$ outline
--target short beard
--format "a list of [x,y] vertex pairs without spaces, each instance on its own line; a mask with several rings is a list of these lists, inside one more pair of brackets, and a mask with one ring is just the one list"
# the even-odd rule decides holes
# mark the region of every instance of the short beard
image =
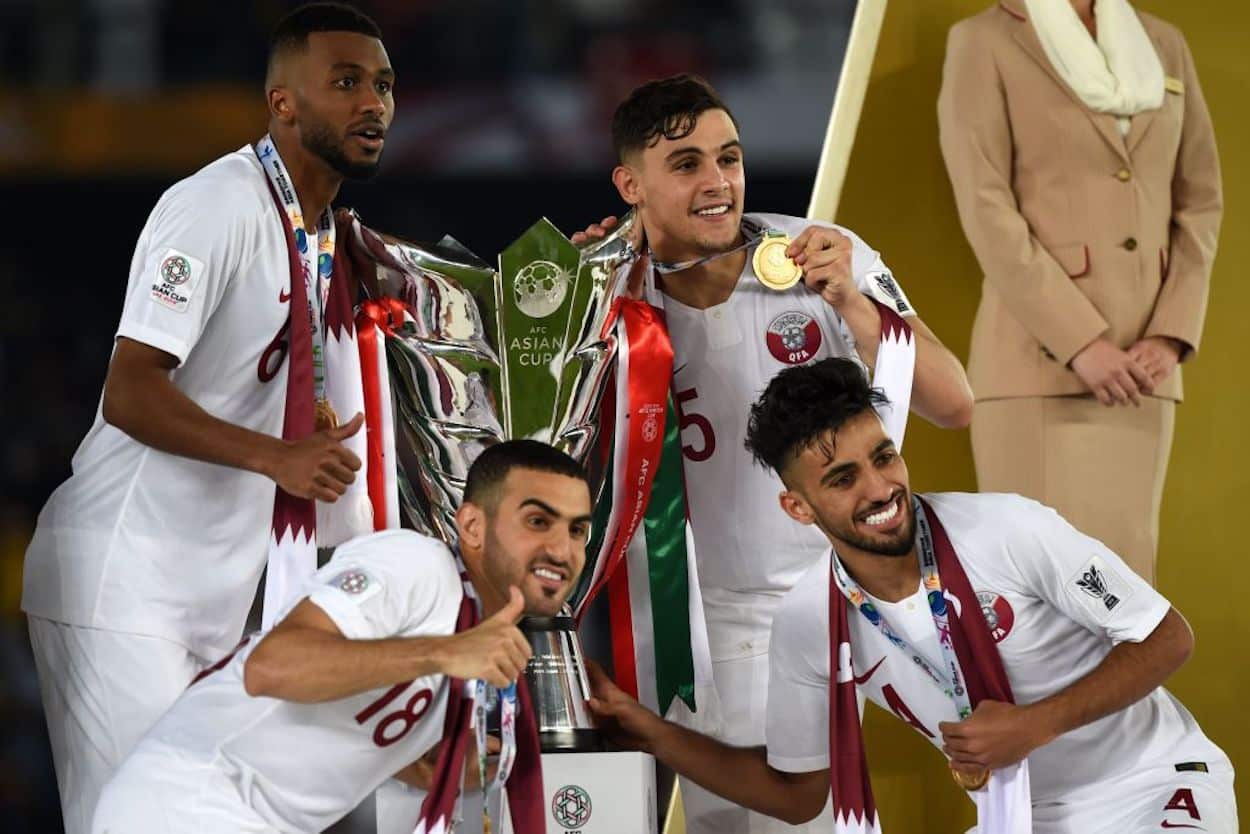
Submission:
[[852,532],[835,534],[840,540],[864,552],[887,557],[900,557],[908,555],[914,546],[916,535],[916,525],[913,518],[908,524],[901,537],[895,540],[887,542],[869,539]]
[[305,149],[322,160],[345,179],[355,181],[368,181],[374,177],[380,165],[380,154],[374,162],[353,162],[344,155],[341,144],[336,143],[333,131],[323,122],[304,123],[301,133],[301,142]]

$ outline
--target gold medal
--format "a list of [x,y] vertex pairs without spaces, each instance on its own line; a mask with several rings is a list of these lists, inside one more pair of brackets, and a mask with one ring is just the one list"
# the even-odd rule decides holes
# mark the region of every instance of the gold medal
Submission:
[[990,775],[989,769],[983,768],[971,773],[951,768],[952,777],[956,784],[966,791],[974,792],[983,789],[988,782]]
[[802,270],[793,260],[786,256],[786,250],[791,242],[787,235],[766,235],[755,250],[752,263],[757,278],[764,286],[776,291],[786,290],[798,283],[802,276]]
[[315,404],[315,428],[319,431],[324,431],[338,427],[338,417],[328,399],[323,398],[317,400]]

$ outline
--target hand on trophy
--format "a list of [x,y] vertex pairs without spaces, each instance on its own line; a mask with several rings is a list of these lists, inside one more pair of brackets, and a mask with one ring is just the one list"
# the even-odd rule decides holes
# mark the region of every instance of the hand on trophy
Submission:
[[575,232],[570,239],[573,244],[580,247],[602,239],[617,225],[617,218],[613,216],[607,216],[598,223],[592,223],[583,231]]
[[[395,779],[423,791],[429,791],[433,783],[433,777],[443,743],[441,740],[419,759],[394,774]],[[469,731],[468,750],[465,757],[464,789],[477,789],[481,787],[481,776],[479,772],[476,742],[473,731]],[[494,736],[487,736],[487,756],[497,756],[501,748],[500,740]],[[488,761],[486,777],[488,782],[494,779],[498,769],[498,760]]]
[[524,596],[514,585],[510,590],[510,600],[501,610],[475,627],[464,632],[440,639],[436,657],[439,669],[446,675],[464,680],[481,679],[496,687],[504,687],[515,681],[524,670],[532,653],[529,643],[516,625],[524,613]]
[[616,685],[601,666],[592,660],[588,660],[586,665],[593,696],[588,703],[596,719],[597,728],[614,744],[625,749],[654,753],[656,734],[665,724],[664,720],[642,705]]
[[355,479],[355,472],[361,468],[361,462],[357,456],[342,445],[342,441],[358,432],[364,424],[364,415],[359,413],[347,424],[315,432],[302,440],[284,443],[277,460],[268,467],[265,473],[286,492],[300,498],[311,498],[327,503],[334,503]]

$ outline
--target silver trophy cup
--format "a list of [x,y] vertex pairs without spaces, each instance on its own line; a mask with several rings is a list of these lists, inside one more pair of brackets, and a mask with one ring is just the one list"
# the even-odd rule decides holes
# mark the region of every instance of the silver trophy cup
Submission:
[[[356,229],[360,256],[370,263],[380,293],[405,301],[410,319],[385,340],[394,409],[402,524],[456,545],[455,512],[460,503],[469,466],[483,449],[502,440],[527,437],[548,442],[589,466],[593,495],[604,495],[603,473],[589,459],[597,434],[599,406],[615,356],[615,340],[609,323],[610,305],[626,280],[620,267],[635,260],[642,227],[630,215],[607,238],[579,251],[548,221],[540,221],[501,255],[497,272],[451,239],[435,247],[423,247]],[[586,701],[590,692],[577,626],[571,616],[524,619],[522,626],[534,650],[526,675],[533,698],[544,752],[602,750]],[[588,551],[585,572],[592,572],[597,554]]]

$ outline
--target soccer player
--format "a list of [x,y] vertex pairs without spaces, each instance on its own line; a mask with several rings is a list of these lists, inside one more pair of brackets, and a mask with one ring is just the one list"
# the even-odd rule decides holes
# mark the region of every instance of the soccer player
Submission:
[[1027,759],[1033,831],[1042,833],[1123,834],[1181,828],[1233,834],[1237,829],[1232,766],[1180,703],[1160,685],[1189,657],[1194,641],[1187,624],[1168,602],[1101,543],[1080,533],[1049,508],[1013,494],[911,493],[906,467],[873,409],[879,397],[851,362],[833,359],[779,373],[751,411],[748,445],[756,458],[778,472],[785,486],[779,501],[787,516],[821,531],[832,546],[784,599],[774,620],[765,748],[732,748],[662,721],[596,673],[594,712],[619,726],[622,736],[709,789],[765,813],[797,822],[814,817],[826,803],[831,783],[839,830],[872,831],[862,815],[875,816],[862,759],[853,686],[920,732],[948,756],[955,780],[984,798],[981,782],[1013,774],[1016,764]]
[[[240,639],[265,561],[277,488],[296,498],[334,502],[354,479],[361,462],[343,443],[363,422],[354,419],[304,435],[285,436],[294,416],[289,397],[313,393],[311,361],[292,372],[294,333],[312,340],[324,325],[314,287],[292,281],[293,261],[314,277],[328,254],[328,209],[343,179],[369,177],[378,165],[393,106],[394,75],[375,23],[348,6],[315,2],[286,16],[274,31],[266,83],[270,131],[260,142],[224,156],[165,192],[138,239],[99,413],[73,460],[73,474],[48,500],[26,555],[22,607],[27,614],[68,834],[85,834],[101,787],[127,752],[207,663],[229,651]],[[292,251],[287,240],[304,241],[304,251]],[[310,301],[299,309],[291,297]]]
[[[682,415],[685,482],[717,692],[723,708],[723,741],[743,745],[761,744],[768,675],[769,630],[779,599],[828,548],[819,532],[768,510],[782,486],[773,473],[754,466],[743,448],[747,408],[779,370],[830,356],[847,357],[866,368],[875,366],[882,329],[879,305],[906,319],[916,337],[912,410],[941,427],[959,428],[970,420],[972,398],[962,366],[920,319],[879,254],[849,229],[778,214],[745,214],[746,154],[730,109],[705,81],[685,74],[640,86],[620,104],[612,121],[612,136],[620,162],[611,175],[622,198],[638,213],[655,270],[647,277],[646,298],[663,309],[674,352],[674,390]],[[682,789],[690,833],[761,832],[780,827],[688,784]],[[782,292],[767,288],[756,279],[752,255],[762,233],[782,232],[791,238],[787,253],[803,271],[802,282]],[[605,233],[598,224],[573,238],[576,243]]]
[[[92,829],[99,834],[322,831],[390,776],[407,772],[436,743],[450,744],[445,717],[450,690],[463,680],[482,679],[499,688],[516,679],[530,656],[529,644],[515,625],[520,615],[555,616],[583,568],[591,508],[584,472],[571,458],[542,443],[522,439],[487,448],[469,469],[464,500],[456,515],[462,573],[452,552],[439,541],[408,531],[388,531],[358,538],[338,548],[332,560],[310,581],[308,594],[271,630],[250,641],[195,682],[143,738],[104,791]],[[465,599],[486,619],[477,627],[455,633]]]

